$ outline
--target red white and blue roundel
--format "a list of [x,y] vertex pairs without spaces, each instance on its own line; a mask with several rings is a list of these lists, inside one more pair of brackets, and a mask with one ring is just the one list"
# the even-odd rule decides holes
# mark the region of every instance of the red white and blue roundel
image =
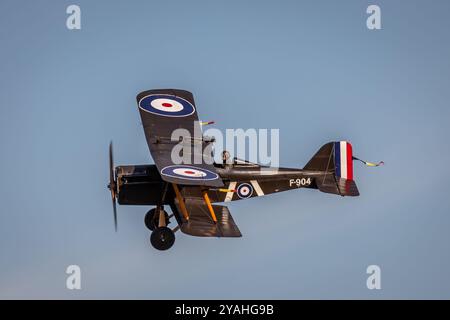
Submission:
[[185,165],[173,165],[165,167],[161,170],[161,174],[167,176],[175,178],[191,180],[213,180],[218,178],[219,176],[215,173],[209,170]]
[[180,97],[166,94],[154,94],[143,97],[139,102],[139,108],[147,112],[158,115],[162,116],[173,117],[183,117],[191,115],[195,112],[195,108],[192,103]]
[[237,193],[239,197],[239,198],[243,199],[251,197],[253,193],[253,188],[251,184],[247,183],[241,183],[237,188]]

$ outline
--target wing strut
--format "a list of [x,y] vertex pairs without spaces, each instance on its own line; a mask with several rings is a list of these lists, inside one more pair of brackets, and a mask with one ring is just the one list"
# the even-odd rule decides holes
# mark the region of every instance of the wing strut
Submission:
[[173,183],[172,184],[173,188],[175,192],[177,200],[178,200],[180,208],[184,217],[188,222],[189,219],[189,215],[187,211],[183,197],[182,197],[178,187],[177,184]]
[[207,193],[207,191],[203,191],[203,196],[205,203],[207,206],[211,216],[215,224],[216,222],[217,224],[217,218],[214,211],[210,201],[209,197]]

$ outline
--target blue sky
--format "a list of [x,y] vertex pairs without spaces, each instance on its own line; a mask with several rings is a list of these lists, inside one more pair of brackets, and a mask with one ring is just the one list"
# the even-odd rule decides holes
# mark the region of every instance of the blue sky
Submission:
[[[449,156],[450,45],[448,39],[450,4],[446,1],[76,1],[1,1],[0,6],[0,127],[1,133],[0,298],[136,298],[140,299],[263,298],[307,299],[312,298],[450,298],[450,206],[447,163]],[[355,162],[355,174],[361,197],[343,198],[307,189],[233,203],[229,207],[244,236],[240,239],[199,239],[178,233],[174,248],[166,253],[150,248],[149,234],[142,221],[148,208],[119,206],[119,233],[114,233],[110,199],[106,186],[108,177],[107,154],[109,140],[114,139],[116,164],[151,164],[134,96],[142,90],[170,87],[193,91],[201,119],[217,121],[216,128],[280,128],[280,166],[302,167],[323,143],[344,138],[352,142],[355,155],[370,160],[385,160],[383,168],[364,168]],[[78,264],[82,271],[82,291],[69,291],[65,287],[67,265]],[[66,7],[74,2],[82,8],[82,30],[71,31],[66,28]],[[381,6],[383,30],[371,31],[366,28],[366,8],[370,3]],[[382,267],[382,290],[368,290],[366,268],[373,263]]]

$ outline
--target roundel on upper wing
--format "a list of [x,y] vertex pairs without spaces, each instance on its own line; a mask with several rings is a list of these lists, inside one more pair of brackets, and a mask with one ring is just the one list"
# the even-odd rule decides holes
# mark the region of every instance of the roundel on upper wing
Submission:
[[152,94],[144,97],[139,101],[139,108],[147,112],[158,115],[162,116],[173,117],[182,117],[191,115],[195,112],[195,108],[192,103],[180,97],[171,95],[163,94]]
[[206,169],[193,167],[184,165],[173,165],[165,167],[161,170],[161,174],[166,176],[183,179],[194,180],[213,180],[219,178],[217,174],[211,171]]
[[253,188],[251,184],[247,183],[241,183],[237,188],[237,193],[239,197],[240,198],[242,199],[251,197],[253,193]]

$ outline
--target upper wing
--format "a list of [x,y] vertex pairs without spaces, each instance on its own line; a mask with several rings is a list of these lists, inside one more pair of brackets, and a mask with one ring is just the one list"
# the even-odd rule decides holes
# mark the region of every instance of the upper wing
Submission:
[[[184,90],[170,89],[163,89],[159,90],[151,90],[142,92],[137,95],[137,101],[147,142],[153,158],[163,180],[172,183],[190,185],[198,185],[218,187],[223,186],[223,182],[215,170],[213,165],[204,163],[203,158],[203,150],[207,142],[204,142],[192,93]],[[191,151],[189,154],[183,154],[183,161],[179,164],[175,164],[171,157],[173,148],[181,142],[179,140],[175,141],[171,140],[172,132],[177,129],[184,129],[186,133],[191,138],[183,140],[183,144],[188,146]],[[197,133],[200,139],[195,139]]]

